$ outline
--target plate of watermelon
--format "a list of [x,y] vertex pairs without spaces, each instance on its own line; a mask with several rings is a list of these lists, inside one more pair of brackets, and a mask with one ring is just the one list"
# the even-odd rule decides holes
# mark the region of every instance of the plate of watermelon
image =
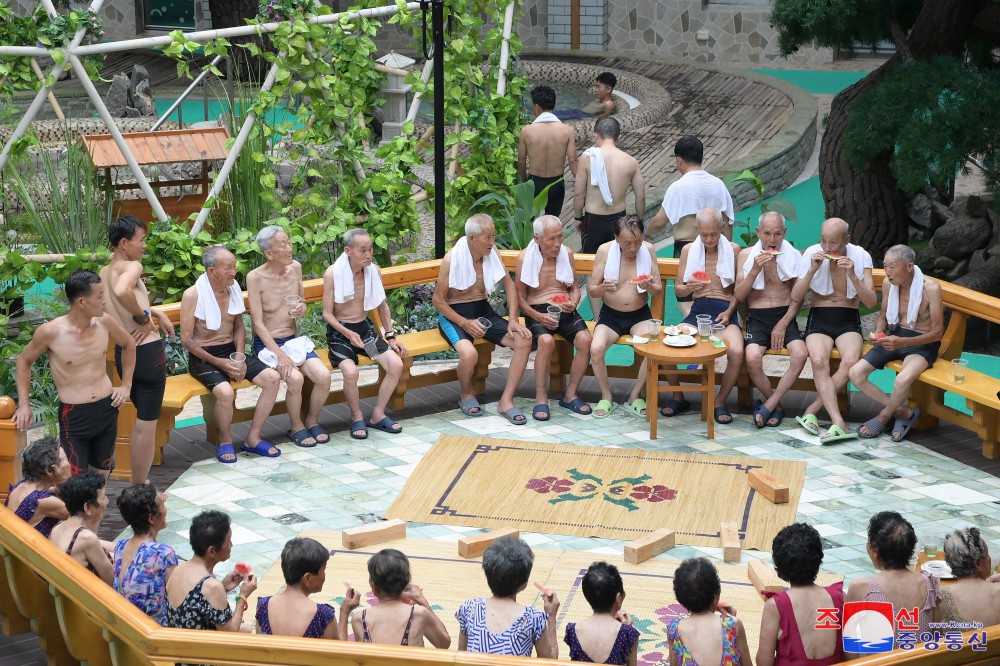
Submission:
[[550,298],[548,302],[550,305],[554,305],[559,306],[570,303],[571,301],[568,295],[562,294],[557,294]]
[[711,279],[708,273],[704,271],[695,271],[691,273],[691,279],[697,282],[704,283],[710,283]]
[[630,281],[634,284],[638,284],[644,281],[652,278],[652,275],[648,274],[641,274],[636,276]]

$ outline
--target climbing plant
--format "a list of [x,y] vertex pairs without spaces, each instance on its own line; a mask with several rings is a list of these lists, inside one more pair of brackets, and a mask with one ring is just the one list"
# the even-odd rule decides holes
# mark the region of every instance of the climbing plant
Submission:
[[[0,2],[0,44],[23,45],[34,44],[37,40],[37,25],[33,17],[28,16],[22,17],[16,15],[9,3]],[[40,82],[30,66],[30,57],[2,57],[0,61],[0,78],[6,81],[5,85],[14,90],[38,89]]]

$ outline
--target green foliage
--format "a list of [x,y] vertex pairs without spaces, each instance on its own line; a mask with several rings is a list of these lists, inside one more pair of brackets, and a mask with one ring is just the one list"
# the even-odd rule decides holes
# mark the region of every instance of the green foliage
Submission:
[[853,54],[857,45],[861,44],[874,48],[879,41],[891,40],[889,21],[895,21],[903,33],[907,32],[916,20],[924,0],[774,0],[770,20],[771,25],[779,31],[779,43],[782,54],[788,56],[804,46],[818,45],[822,47],[839,48],[848,54]]
[[[41,10],[35,15],[38,19],[37,40],[43,45],[55,50],[69,45],[79,30],[85,31],[81,45],[98,44],[104,36],[103,20],[94,10],[87,9],[74,9],[67,13],[57,15],[51,18]],[[94,54],[81,57],[81,61],[91,80],[98,79],[103,60],[103,54]],[[53,58],[60,64],[63,56],[53,52]]]
[[482,212],[489,212],[494,220],[497,233],[496,243],[501,249],[520,250],[526,248],[534,236],[533,221],[544,212],[548,197],[548,190],[563,179],[559,179],[544,188],[538,195],[534,195],[534,183],[529,181],[513,185],[507,193],[490,192],[472,203],[472,210],[476,210],[482,206]]
[[[33,17],[29,16],[21,17],[16,15],[8,3],[0,2],[0,44],[33,46],[37,40],[37,24]],[[34,90],[38,88],[40,82],[30,66],[30,57],[2,57],[0,61],[0,78],[6,81],[5,86],[9,86],[13,90]]]
[[[762,213],[773,212],[779,213],[787,220],[797,224],[797,212],[792,202],[779,196],[774,196],[767,200],[764,196],[766,185],[754,172],[746,168],[743,172],[727,175],[722,179],[728,189],[733,190],[737,185],[742,184],[751,186],[757,194],[758,201],[761,206]],[[740,233],[740,237],[743,241],[745,246],[749,247],[757,242],[758,238],[755,231],[757,222],[748,217],[742,221],[737,218],[734,222],[735,226],[743,226],[747,230]]]

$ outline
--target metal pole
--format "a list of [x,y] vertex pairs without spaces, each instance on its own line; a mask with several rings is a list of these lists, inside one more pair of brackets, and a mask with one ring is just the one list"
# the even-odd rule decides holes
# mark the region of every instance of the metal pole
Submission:
[[444,96],[445,92],[444,69],[444,0],[432,0],[432,29],[434,41],[433,71],[434,75],[434,123],[435,129],[434,146],[435,220],[435,257],[439,259],[445,256],[445,229],[446,225],[445,202],[445,190],[447,183],[445,172],[445,117]]
[[[416,92],[412,100],[408,113],[404,122],[408,122],[414,120],[419,109],[422,92]],[[432,47],[431,58],[426,61],[421,76],[422,81],[425,85],[430,77],[434,62],[435,51]]]
[[[198,75],[180,96],[154,124],[149,131],[156,131],[194,90],[211,71],[206,68]],[[211,62],[209,67],[215,66],[225,57],[220,55],[215,57]]]

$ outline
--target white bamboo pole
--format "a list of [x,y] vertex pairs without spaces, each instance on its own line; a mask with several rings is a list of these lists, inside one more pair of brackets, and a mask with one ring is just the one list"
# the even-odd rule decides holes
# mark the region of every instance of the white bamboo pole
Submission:
[[26,46],[4,45],[0,47],[0,55],[7,56],[32,57],[46,57],[50,55],[50,51],[45,48],[34,46]]
[[511,2],[506,6],[503,35],[499,65],[498,84],[497,91],[499,95],[505,95],[507,79],[506,76],[508,67],[510,46],[509,45],[512,30],[513,18],[515,3]]
[[[422,92],[416,92],[412,101],[411,100],[411,105],[404,122],[413,121],[419,109]],[[433,69],[433,59],[429,57],[425,64],[421,76],[422,81],[425,85],[428,82]]]
[[[47,94],[47,98],[59,121],[65,121],[65,116],[58,102],[50,89]],[[44,82],[45,76],[35,58],[30,58],[30,65],[33,71],[38,77],[40,81]]]

